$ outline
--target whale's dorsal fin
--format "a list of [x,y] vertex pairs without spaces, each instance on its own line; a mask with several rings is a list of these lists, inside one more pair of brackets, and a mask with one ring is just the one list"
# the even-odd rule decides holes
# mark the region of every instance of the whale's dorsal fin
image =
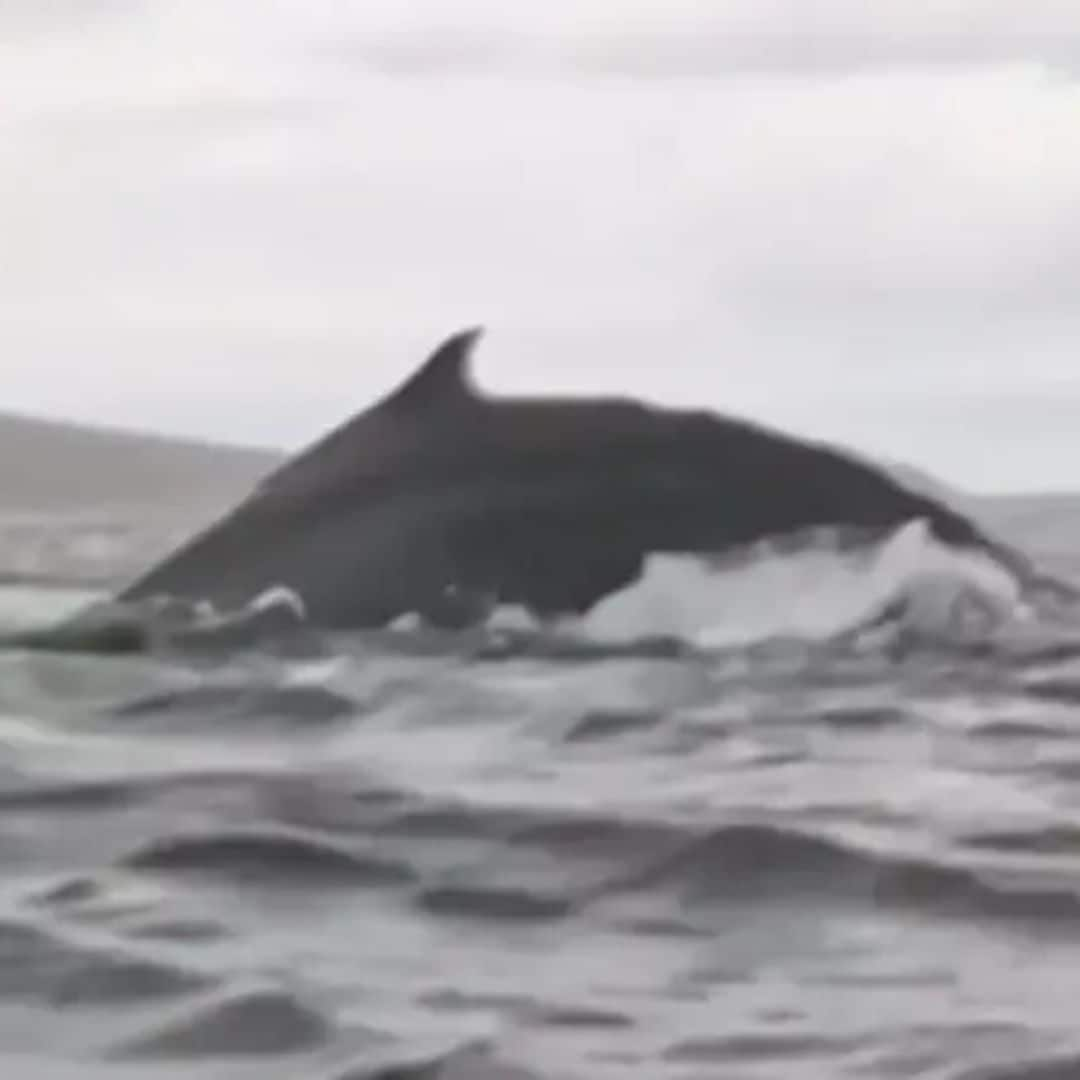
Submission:
[[474,399],[469,368],[472,350],[483,332],[481,326],[460,331],[445,340],[412,375],[375,405],[351,417],[292,457],[267,476],[256,486],[255,495],[293,495],[316,491],[353,473],[363,475],[365,467],[376,471],[386,467],[387,458],[416,448],[413,420],[422,421],[444,409]]
[[381,407],[411,411],[433,409],[474,396],[470,366],[473,350],[483,331],[483,327],[472,327],[455,334],[443,342],[414,373],[384,400]]

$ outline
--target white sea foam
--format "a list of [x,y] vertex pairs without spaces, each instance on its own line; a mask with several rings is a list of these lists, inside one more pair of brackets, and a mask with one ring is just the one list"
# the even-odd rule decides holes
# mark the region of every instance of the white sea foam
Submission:
[[606,639],[623,639],[654,635],[673,635],[708,646],[739,645],[782,635],[821,640],[850,630],[894,605],[905,622],[912,620],[919,632],[949,634],[989,628],[1012,615],[1017,603],[1017,587],[1007,573],[982,556],[947,549],[933,540],[921,522],[914,522],[872,547],[843,552],[825,539],[794,553],[779,554],[763,545],[748,550],[743,560],[714,569],[689,556],[652,556],[638,582],[598,603],[582,623],[587,634]]

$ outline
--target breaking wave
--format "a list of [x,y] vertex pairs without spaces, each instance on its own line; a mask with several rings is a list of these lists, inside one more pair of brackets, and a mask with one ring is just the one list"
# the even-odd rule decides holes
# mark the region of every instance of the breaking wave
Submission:
[[[838,534],[823,532],[797,547],[759,544],[714,562],[689,556],[651,555],[639,580],[602,600],[585,616],[541,625],[519,609],[499,608],[479,632],[428,631],[406,618],[385,632],[364,635],[377,645],[440,649],[468,644],[487,656],[537,652],[554,657],[627,649],[650,655],[681,655],[684,648],[709,651],[745,648],[769,642],[861,642],[888,646],[899,640],[939,646],[978,646],[1027,632],[1033,620],[1011,575],[982,555],[952,550],[935,542],[922,522],[913,522],[878,542],[857,547],[840,543]],[[88,590],[20,586],[0,590],[0,625],[23,644],[90,651],[170,650],[206,654],[265,649],[318,654],[326,649],[305,624],[302,599],[286,588],[272,588],[241,611],[218,612],[208,605],[172,604],[119,606]],[[77,614],[74,625],[56,629],[70,615]]]
[[782,553],[767,545],[755,545],[734,565],[729,561],[714,569],[693,558],[652,557],[642,581],[600,603],[584,621],[589,633],[605,639],[665,633],[706,647],[747,645],[778,637],[822,640],[855,631],[890,613],[925,634],[944,636],[991,632],[1017,614],[1017,588],[1009,575],[982,556],[956,552],[934,542],[922,522],[914,522],[874,545],[846,551],[827,535],[797,553]]

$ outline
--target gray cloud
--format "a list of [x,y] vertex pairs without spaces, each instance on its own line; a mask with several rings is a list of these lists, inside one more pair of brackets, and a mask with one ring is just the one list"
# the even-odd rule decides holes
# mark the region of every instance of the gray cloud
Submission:
[[138,0],[16,0],[0,0],[0,26],[6,41],[30,39],[58,34],[71,37],[82,32],[99,20],[133,15],[137,10]]
[[706,77],[741,72],[820,74],[881,70],[889,67],[1035,63],[1075,71],[1080,60],[1080,11],[1068,0],[1038,0],[1020,5],[1012,0],[955,0],[947,5],[869,4],[856,0],[677,0],[664,4],[649,0],[558,0],[526,9],[484,0],[446,5],[432,0],[407,5],[341,6],[325,31],[345,56],[395,72],[414,74],[486,69],[522,74],[559,70],[638,77]]

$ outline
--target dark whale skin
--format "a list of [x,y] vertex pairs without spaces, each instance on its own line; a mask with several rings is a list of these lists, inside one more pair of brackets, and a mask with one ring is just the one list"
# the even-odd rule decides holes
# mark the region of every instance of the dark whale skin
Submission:
[[210,601],[220,610],[241,607],[272,586],[286,586],[301,596],[311,623],[333,629],[380,627],[409,612],[447,626],[479,621],[497,603],[521,604],[541,618],[579,614],[636,579],[651,552],[714,556],[750,543],[821,526],[883,533],[918,518],[945,544],[986,551],[1018,573],[1028,573],[1023,557],[985,537],[973,522],[936,500],[907,489],[885,472],[832,445],[802,440],[754,423],[704,410],[663,408],[626,398],[499,398],[480,393],[470,377],[469,360],[482,331],[472,328],[449,337],[405,383],[292,458],[262,481],[242,503],[119,592],[118,601],[137,601],[158,595]]

